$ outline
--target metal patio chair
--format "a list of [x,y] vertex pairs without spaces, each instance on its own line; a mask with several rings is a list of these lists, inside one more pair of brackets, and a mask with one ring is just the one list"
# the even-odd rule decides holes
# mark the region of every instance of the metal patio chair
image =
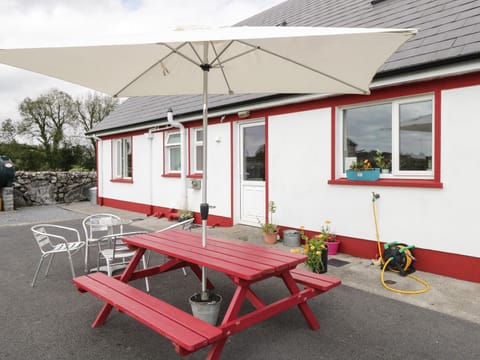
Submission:
[[[160,233],[169,230],[176,228],[180,228],[180,227],[185,230],[191,230],[192,224],[193,226],[194,217],[189,219],[178,222],[160,230],[156,231],[156,233]],[[150,259],[150,252],[147,253],[146,261],[147,267]],[[184,275],[187,276],[187,274],[185,269],[183,266],[182,270]]]
[[[122,237],[130,235],[144,234],[148,231],[136,231],[132,232],[128,232],[106,235],[99,239],[97,242],[99,246],[99,259],[105,260],[105,269],[108,275],[112,276],[113,272],[119,269],[122,269],[126,267],[131,259],[135,255],[136,250],[128,248],[122,240]],[[149,292],[149,281],[146,276],[145,281],[146,291]],[[144,268],[148,267],[145,255],[142,258]],[[97,267],[100,272],[102,269],[99,262],[97,262]]]
[[39,224],[31,227],[34,238],[42,254],[30,286],[34,288],[37,277],[44,260],[48,257],[50,257],[45,274],[46,278],[56,253],[64,253],[67,255],[70,265],[72,276],[73,279],[75,276],[75,272],[72,260],[72,255],[73,255],[85,246],[85,241],[81,240],[79,232],[73,228],[51,224]]
[[[108,235],[123,233],[123,227],[124,221],[119,217],[115,215],[106,213],[100,213],[94,214],[88,216],[83,219],[82,224],[84,230],[86,246],[85,253],[85,272],[89,272],[89,263],[88,265],[89,257],[90,247],[97,246],[98,251],[97,258],[97,268],[98,268],[100,252],[99,240]],[[102,240],[108,240],[107,238]]]

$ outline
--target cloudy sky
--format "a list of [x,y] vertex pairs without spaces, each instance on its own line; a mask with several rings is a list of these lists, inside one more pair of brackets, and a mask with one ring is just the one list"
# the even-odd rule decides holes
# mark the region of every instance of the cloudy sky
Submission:
[[[115,39],[128,34],[153,34],[163,29],[188,28],[207,26],[220,26],[231,25],[282,2],[285,0],[0,0],[0,48],[35,47],[76,44],[86,44],[97,42],[101,39]],[[26,97],[34,98],[55,88],[68,92],[74,97],[85,94],[90,90],[78,86],[0,64],[0,122],[8,118],[19,120],[18,105]]]

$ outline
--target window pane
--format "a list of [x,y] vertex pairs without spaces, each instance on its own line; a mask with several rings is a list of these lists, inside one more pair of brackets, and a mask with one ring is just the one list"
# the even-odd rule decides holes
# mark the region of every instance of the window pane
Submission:
[[377,151],[381,151],[386,161],[390,164],[392,149],[392,129],[391,124],[392,120],[392,108],[390,103],[343,110],[344,130],[343,138],[344,160],[344,171],[349,168],[352,162],[358,162],[367,159],[376,167],[375,160]]
[[169,154],[170,156],[169,161],[170,167],[170,171],[180,171],[181,169],[181,156],[180,147],[171,147],[169,150]]
[[131,148],[132,150],[131,143],[131,138],[127,138],[126,141],[126,174],[125,172],[126,177],[131,178],[132,176],[132,153]]
[[122,153],[122,144],[121,140],[115,140],[115,166],[114,173],[116,178],[121,178],[122,176],[122,158],[123,160]]
[[400,162],[399,166],[400,170],[408,171],[417,170],[432,170],[432,156],[433,146],[432,136],[433,132],[432,119],[432,100],[413,103],[403,104],[399,105],[400,147]]
[[196,133],[196,141],[199,142],[203,142],[203,130],[197,130]]
[[179,144],[180,142],[180,133],[170,133],[172,134],[168,134],[167,143],[168,144],[170,145],[175,144]]
[[265,181],[265,125],[260,125],[256,126],[245,127],[243,130],[243,148],[244,152],[243,157],[244,165],[244,180]]
[[202,172],[203,170],[203,146],[196,146],[196,159],[195,157],[196,165],[196,172]]

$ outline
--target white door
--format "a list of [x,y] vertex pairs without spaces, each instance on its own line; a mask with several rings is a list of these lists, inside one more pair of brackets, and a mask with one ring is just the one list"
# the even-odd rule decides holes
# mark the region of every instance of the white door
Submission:
[[265,126],[264,121],[244,124],[240,124],[240,223],[250,225],[258,225],[260,221],[265,222]]

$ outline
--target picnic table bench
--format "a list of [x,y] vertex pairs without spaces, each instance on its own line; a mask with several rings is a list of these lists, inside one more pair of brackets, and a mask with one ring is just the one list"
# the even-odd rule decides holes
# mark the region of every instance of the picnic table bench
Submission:
[[[243,243],[209,237],[207,247],[202,247],[199,234],[180,230],[171,230],[161,233],[128,236],[124,239],[126,243],[137,248],[136,254],[121,276],[109,277],[101,273],[88,274],[75,278],[73,282],[81,292],[89,292],[106,302],[92,326],[96,327],[104,324],[113,307],[134,318],[170,340],[179,354],[186,355],[204,347],[212,345],[206,359],[219,359],[227,337],[297,305],[312,330],[319,329],[319,324],[306,301],[341,284],[341,280],[322,274],[318,274],[296,268],[297,265],[305,261],[306,256]],[[225,273],[237,287],[220,326],[214,326],[187,313],[128,284],[128,281],[177,269],[188,265],[197,276],[201,277],[200,265]],[[281,278],[290,293],[278,300],[267,305],[251,287],[252,284],[273,277]],[[168,256],[169,260],[163,264],[153,266],[147,269],[136,270],[138,263],[146,250],[154,251]],[[256,309],[246,314],[240,314],[240,309],[247,299]],[[298,284],[303,285],[303,289],[298,288]],[[208,281],[209,287],[214,286]]]
[[[102,300],[154,330],[169,339],[174,345],[177,352],[181,354],[187,354],[209,345],[218,340],[223,335],[220,329],[185,312],[159,299],[103,273],[93,273],[75,278],[73,281],[80,291],[88,291]],[[94,327],[102,325],[105,320],[101,320],[94,323]]]

